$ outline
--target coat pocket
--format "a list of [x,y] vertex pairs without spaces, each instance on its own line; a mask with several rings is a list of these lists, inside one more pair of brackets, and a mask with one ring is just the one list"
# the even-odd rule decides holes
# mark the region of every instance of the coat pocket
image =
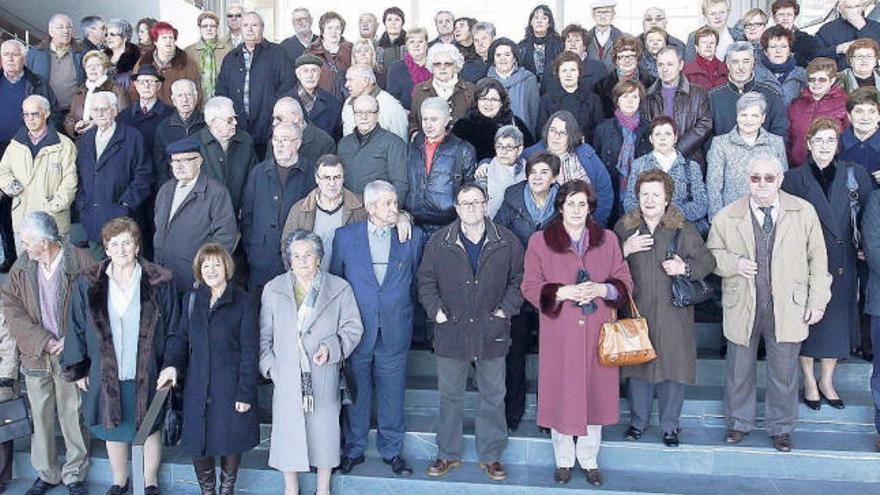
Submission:
[[737,278],[729,282],[725,281],[722,290],[722,306],[726,309],[731,309],[735,307],[739,304],[741,298],[743,297],[744,285],[743,281]]
[[803,282],[796,282],[793,289],[792,294],[792,299],[795,304],[802,307],[806,307],[808,296],[808,291],[807,284]]

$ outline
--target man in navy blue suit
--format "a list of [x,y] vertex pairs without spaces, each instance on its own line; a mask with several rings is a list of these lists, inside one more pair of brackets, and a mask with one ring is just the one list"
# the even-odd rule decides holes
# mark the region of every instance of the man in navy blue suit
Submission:
[[363,463],[370,423],[372,392],[375,385],[378,430],[377,449],[396,475],[408,475],[413,472],[401,455],[405,432],[404,415],[404,398],[407,358],[412,336],[413,314],[415,303],[413,282],[419,265],[425,235],[422,230],[413,225],[410,240],[400,243],[396,230],[398,217],[397,194],[392,184],[377,179],[364,187],[364,201],[368,216],[368,220],[339,228],[335,234],[330,272],[346,279],[354,291],[364,327],[364,333],[360,343],[348,360],[349,372],[355,393],[354,403],[347,407],[343,427],[345,443],[339,471],[345,474],[358,464]]

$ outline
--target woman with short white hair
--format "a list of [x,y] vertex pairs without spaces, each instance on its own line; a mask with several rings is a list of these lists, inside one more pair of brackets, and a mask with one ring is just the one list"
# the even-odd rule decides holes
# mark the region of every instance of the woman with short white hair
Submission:
[[410,134],[416,132],[420,125],[420,107],[422,102],[430,97],[438,96],[444,99],[449,103],[452,119],[451,124],[466,116],[474,103],[475,88],[474,84],[466,80],[459,78],[459,73],[464,65],[464,58],[454,45],[442,43],[437,43],[428,50],[426,67],[432,72],[432,78],[420,84],[415,85],[412,91],[412,111],[410,115]]

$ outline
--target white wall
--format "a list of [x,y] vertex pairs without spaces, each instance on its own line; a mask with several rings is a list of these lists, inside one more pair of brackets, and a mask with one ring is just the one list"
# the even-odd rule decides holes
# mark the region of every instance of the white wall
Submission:
[[79,38],[79,19],[89,15],[99,15],[107,19],[115,17],[124,18],[133,24],[139,19],[145,17],[159,17],[159,0],[0,0],[1,6],[46,32],[49,18],[56,13],[65,13],[73,20],[74,28]]

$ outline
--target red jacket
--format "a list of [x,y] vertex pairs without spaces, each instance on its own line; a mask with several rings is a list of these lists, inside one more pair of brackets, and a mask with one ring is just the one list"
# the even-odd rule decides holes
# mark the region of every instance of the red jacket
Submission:
[[708,70],[704,64],[699,64],[697,60],[698,58],[686,64],[683,69],[683,73],[691,84],[695,85],[702,88],[707,92],[713,88],[725,83],[728,78],[728,67],[722,62],[717,64],[717,68],[713,71]]
[[813,98],[808,88],[804,89],[799,97],[792,101],[787,111],[789,123],[789,131],[786,144],[786,149],[789,160],[789,164],[791,168],[805,164],[808,153],[805,140],[807,131],[812,122],[818,117],[823,116],[830,117],[838,121],[842,130],[849,126],[849,121],[846,108],[847,94],[842,87],[835,84],[827,94],[818,101]]

